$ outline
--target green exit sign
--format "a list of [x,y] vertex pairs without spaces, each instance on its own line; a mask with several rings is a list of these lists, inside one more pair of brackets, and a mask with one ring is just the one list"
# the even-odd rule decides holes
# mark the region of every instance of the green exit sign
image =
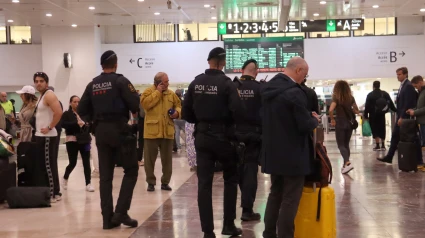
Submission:
[[326,20],[327,24],[327,30],[328,32],[332,32],[336,31],[336,20],[332,20],[334,19],[330,20]]
[[223,35],[227,33],[227,24],[223,22],[219,22],[217,27],[218,31],[218,35]]

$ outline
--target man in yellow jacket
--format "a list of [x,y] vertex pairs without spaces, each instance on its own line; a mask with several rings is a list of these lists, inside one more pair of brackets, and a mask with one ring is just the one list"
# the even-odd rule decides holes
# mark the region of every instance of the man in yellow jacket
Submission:
[[153,86],[145,90],[141,96],[141,105],[145,111],[144,132],[144,156],[145,162],[144,166],[146,174],[146,180],[148,184],[148,188],[147,191],[155,191],[156,179],[154,172],[154,169],[159,147],[161,159],[163,175],[161,179],[161,189],[169,191],[172,190],[169,184],[172,173],[172,153],[174,137],[175,132],[173,119],[181,119],[181,104],[180,100],[174,92],[168,89],[169,82],[168,75],[165,73],[161,72],[155,75]]

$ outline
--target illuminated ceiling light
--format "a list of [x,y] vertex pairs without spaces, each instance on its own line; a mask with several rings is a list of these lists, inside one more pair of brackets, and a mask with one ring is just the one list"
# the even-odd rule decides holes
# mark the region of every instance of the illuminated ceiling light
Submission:
[[77,27],[77,24],[72,24],[71,26],[75,28]]
[[422,12],[425,12],[425,8],[423,8],[419,10]]
[[52,14],[51,13],[47,13],[46,16],[47,17],[52,17]]
[[315,13],[313,14],[315,17],[319,16],[319,13]]
[[87,9],[91,10],[95,10],[95,7],[93,6],[89,6],[89,8]]
[[206,8],[210,8],[212,6],[208,4],[205,4],[204,7]]
[[378,6],[380,5],[373,5],[373,9],[374,7],[375,9],[380,7]]
[[13,20],[8,20],[7,22],[11,23],[15,22]]
[[13,3],[19,3],[21,1],[17,0],[12,0]]
[[211,17],[212,20],[216,20],[218,18],[216,17]]
[[137,0],[140,2],[144,2],[144,0]]
[[211,10],[215,10],[216,8],[217,7],[213,6],[212,5]]
[[160,15],[160,13],[159,12],[155,12],[154,15]]
[[320,4],[324,5],[324,4],[328,3],[325,1],[320,1]]

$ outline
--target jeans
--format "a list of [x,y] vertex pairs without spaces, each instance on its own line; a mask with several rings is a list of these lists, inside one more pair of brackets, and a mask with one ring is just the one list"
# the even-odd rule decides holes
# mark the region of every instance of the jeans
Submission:
[[187,123],[183,120],[180,120],[176,119],[175,121],[174,119],[175,131],[175,138],[176,144],[178,149],[181,149],[180,134],[181,131],[185,132],[185,123]]

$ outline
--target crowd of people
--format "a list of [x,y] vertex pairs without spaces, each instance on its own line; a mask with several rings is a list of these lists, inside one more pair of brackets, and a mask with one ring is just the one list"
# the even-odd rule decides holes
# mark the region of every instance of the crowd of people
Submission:
[[[162,165],[161,190],[171,191],[170,183],[172,175],[172,152],[182,152],[181,133],[184,138],[189,165],[198,175],[198,202],[201,227],[205,237],[215,237],[212,201],[212,183],[218,162],[222,167],[224,182],[224,218],[222,235],[240,236],[243,231],[235,226],[238,186],[241,192],[242,221],[261,220],[261,215],[253,210],[256,196],[258,171],[271,175],[271,186],[264,219],[265,224],[264,237],[294,237],[294,221],[305,183],[305,177],[313,171],[311,160],[314,152],[311,135],[321,122],[316,92],[305,85],[309,70],[308,62],[299,57],[293,57],[287,64],[283,73],[279,73],[267,82],[257,80],[259,66],[255,60],[247,60],[242,68],[242,76],[233,81],[222,72],[226,64],[225,49],[218,47],[211,51],[207,60],[210,67],[191,82],[184,97],[182,90],[172,91],[169,87],[168,74],[161,72],[155,75],[152,86],[139,93],[127,78],[116,73],[118,57],[113,51],[106,51],[101,58],[103,73],[91,81],[81,97],[74,95],[70,98],[68,111],[63,112],[63,107],[49,84],[49,77],[41,71],[33,75],[34,86],[25,86],[17,92],[21,97],[23,104],[17,118],[12,103],[7,100],[7,94],[1,92],[0,128],[8,131],[14,125],[20,127],[20,142],[34,142],[37,148],[35,156],[37,161],[32,177],[34,186],[45,186],[50,188],[51,202],[61,201],[61,188],[67,190],[69,178],[77,163],[78,153],[82,157],[86,191],[95,192],[91,176],[100,176],[100,194],[104,229],[112,229],[122,224],[132,227],[138,226],[138,222],[128,215],[140,165],[144,165],[146,175],[147,191],[153,192],[157,183],[155,164],[159,152]],[[373,83],[374,90],[367,96],[363,118],[369,120],[376,145],[374,151],[385,150],[385,114],[390,110],[397,112],[397,123],[393,131],[390,148],[385,158],[378,158],[381,162],[391,163],[399,140],[400,126],[403,120],[415,116],[420,124],[420,133],[425,139],[425,85],[422,76],[416,76],[409,82],[407,67],[396,70],[397,77],[401,84],[395,106],[387,92],[381,90],[379,80]],[[332,101],[329,110],[330,122],[335,128],[336,141],[344,162],[340,172],[348,174],[354,167],[350,160],[350,142],[353,131],[356,127],[356,115],[360,113],[347,81],[340,80],[334,85]],[[65,129],[65,141],[69,162],[63,177],[59,179],[57,159],[62,128]],[[116,165],[123,167],[125,173],[115,211],[113,208],[112,182]],[[418,139],[418,166],[423,168],[421,148],[425,142]],[[36,90],[41,94],[36,98]],[[93,161],[93,170],[90,161],[91,157]],[[419,97],[414,88],[420,92]]]

